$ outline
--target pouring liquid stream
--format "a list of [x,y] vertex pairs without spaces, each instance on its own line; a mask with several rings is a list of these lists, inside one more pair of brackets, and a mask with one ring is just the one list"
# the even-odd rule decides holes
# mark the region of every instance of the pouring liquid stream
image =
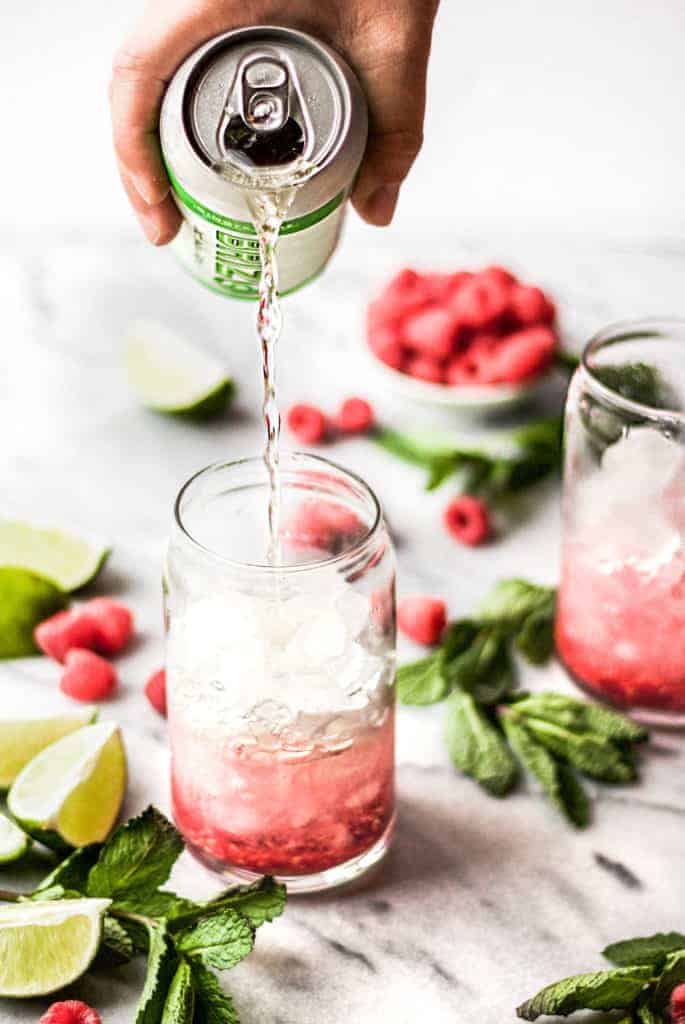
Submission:
[[280,520],[281,492],[279,465],[279,452],[281,421],[276,392],[276,354],[282,327],[282,313],[278,287],[278,269],[276,250],[280,229],[295,196],[295,186],[273,192],[249,192],[247,199],[259,243],[261,266],[258,306],[257,327],[262,357],[263,397],[262,411],[266,434],[266,440],[263,458],[267,469],[269,488],[268,511],[268,539],[267,558],[270,565],[281,565]]

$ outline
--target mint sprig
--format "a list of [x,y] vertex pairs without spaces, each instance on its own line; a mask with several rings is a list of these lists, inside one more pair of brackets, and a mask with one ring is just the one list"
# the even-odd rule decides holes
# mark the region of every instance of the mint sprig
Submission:
[[504,796],[516,786],[522,767],[530,772],[554,806],[574,825],[581,828],[590,821],[590,802],[579,775],[612,784],[628,783],[638,778],[633,746],[647,740],[647,732],[630,718],[605,708],[553,692],[519,693],[513,651],[535,665],[545,662],[553,652],[556,591],[521,579],[508,579],[497,584],[482,603],[477,617],[456,620],[446,629],[441,646],[419,661],[400,667],[397,677],[398,695],[401,703],[420,706],[447,700],[445,736],[449,753],[456,766],[494,796]]
[[156,808],[151,807],[122,826],[103,844],[95,844],[72,853],[29,894],[0,893],[0,899],[17,901],[29,899],[58,900],[86,896],[107,898],[112,901],[103,922],[103,934],[95,965],[117,966],[142,953],[147,954],[147,973],[133,1024],[239,1024],[238,1015],[229,996],[223,991],[211,970],[229,970],[252,951],[257,928],[282,914],[286,899],[285,887],[266,876],[252,886],[227,888],[210,902],[196,903],[163,888],[184,845],[178,830]]
[[665,1024],[668,1017],[668,1006],[672,991],[685,981],[685,935],[673,932],[623,940],[606,947],[602,956],[618,965],[615,969],[569,977],[547,986],[516,1009],[518,1017],[531,1022],[542,1016],[565,1016],[580,1010],[610,1011],[615,1010],[628,1011],[616,1024]]
[[557,416],[535,420],[501,437],[495,445],[482,448],[459,444],[439,434],[409,434],[386,428],[376,431],[373,438],[378,445],[402,460],[425,469],[427,473],[426,490],[434,490],[451,477],[456,477],[461,492],[496,500],[525,489],[559,471],[562,458],[562,418]]

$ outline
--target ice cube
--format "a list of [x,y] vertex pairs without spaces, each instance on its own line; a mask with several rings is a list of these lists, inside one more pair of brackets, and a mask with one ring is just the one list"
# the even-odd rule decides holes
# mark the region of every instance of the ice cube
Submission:
[[630,429],[626,435],[614,444],[608,446],[602,455],[601,472],[607,487],[616,488],[615,499],[643,502],[664,492],[675,475],[682,472],[685,465],[685,454],[681,445],[668,438],[660,431],[651,427],[638,426]]
[[293,664],[298,664],[302,668],[316,668],[342,655],[347,648],[349,636],[344,618],[336,610],[325,610],[312,616],[298,628],[286,652]]
[[366,626],[370,616],[370,605],[367,597],[352,589],[347,587],[335,601],[335,608],[343,616],[349,634],[353,637],[357,637]]

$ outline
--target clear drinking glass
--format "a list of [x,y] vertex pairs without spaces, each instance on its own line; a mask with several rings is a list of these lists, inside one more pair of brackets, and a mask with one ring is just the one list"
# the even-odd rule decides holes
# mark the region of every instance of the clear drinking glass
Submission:
[[571,383],[567,403],[565,445],[563,560],[557,620],[557,647],[568,668],[582,685],[619,706],[640,709],[642,717],[652,721],[685,722],[685,379],[685,321],[653,320],[618,325],[602,331],[589,343]]
[[314,891],[352,880],[381,859],[389,844],[394,816],[395,560],[377,498],[362,480],[326,460],[303,454],[281,455],[281,565],[266,562],[268,478],[262,458],[209,466],[188,481],[179,494],[165,575],[168,709],[172,760],[172,788],[175,819],[193,854],[213,869],[242,880],[274,873],[293,891]]

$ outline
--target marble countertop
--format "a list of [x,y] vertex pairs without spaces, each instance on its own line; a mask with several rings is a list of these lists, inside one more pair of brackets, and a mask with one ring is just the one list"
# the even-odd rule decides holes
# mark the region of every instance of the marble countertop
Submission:
[[[685,812],[685,760],[679,733],[657,733],[637,787],[597,790],[594,823],[580,834],[569,829],[535,791],[523,791],[500,803],[454,772],[441,745],[441,708],[399,711],[398,760],[399,823],[394,847],[380,873],[356,892],[292,899],[283,918],[261,930],[255,952],[226,978],[245,1024],[412,1023],[420,1016],[434,1024],[514,1022],[516,1003],[561,975],[601,967],[600,948],[617,937],[683,927],[682,829]],[[102,713],[123,723],[132,768],[126,812],[135,813],[151,800],[167,807],[165,725],[142,697],[143,681],[163,660],[159,577],[173,497],[190,472],[215,459],[257,452],[261,442],[258,356],[251,308],[214,297],[184,277],[168,254],[147,249],[133,234],[102,235],[84,229],[68,234],[0,234],[0,437],[1,511],[97,533],[114,544],[114,555],[97,585],[98,592],[121,596],[136,612],[140,638],[120,663],[121,691]],[[506,235],[460,241],[453,228],[427,240],[418,254],[414,238],[395,232],[373,232],[352,221],[336,261],[320,281],[287,301],[279,368],[281,404],[313,398],[330,408],[346,394],[363,392],[374,400],[384,420],[405,427],[451,422],[449,414],[398,402],[367,375],[360,351],[360,311],[373,290],[393,268],[412,262],[436,268],[499,261],[548,286],[559,299],[565,333],[576,347],[597,327],[621,317],[681,311],[685,245]],[[453,616],[468,611],[497,577],[520,574],[548,583],[557,580],[558,489],[545,487],[499,542],[479,551],[459,548],[435,525],[449,491],[423,494],[421,474],[361,440],[335,444],[329,455],[366,477],[381,497],[398,543],[400,594],[421,590],[445,595]],[[240,384],[240,399],[226,421],[200,427],[153,416],[137,406],[121,366],[121,335],[136,316],[165,321],[222,356]],[[111,974],[86,976],[72,993],[97,1006],[105,1024],[130,1024],[142,977],[141,963]],[[55,666],[39,659],[0,664],[0,693],[5,706],[58,702]],[[215,881],[188,860],[179,866],[178,889],[198,895],[211,892]],[[36,1021],[45,1004],[1,1002],[0,1023]],[[36,857],[3,877],[3,885],[28,886],[45,868]],[[570,686],[559,666],[525,673],[530,687]],[[452,423],[465,431],[484,428],[467,420]],[[560,399],[550,384],[547,407]]]

